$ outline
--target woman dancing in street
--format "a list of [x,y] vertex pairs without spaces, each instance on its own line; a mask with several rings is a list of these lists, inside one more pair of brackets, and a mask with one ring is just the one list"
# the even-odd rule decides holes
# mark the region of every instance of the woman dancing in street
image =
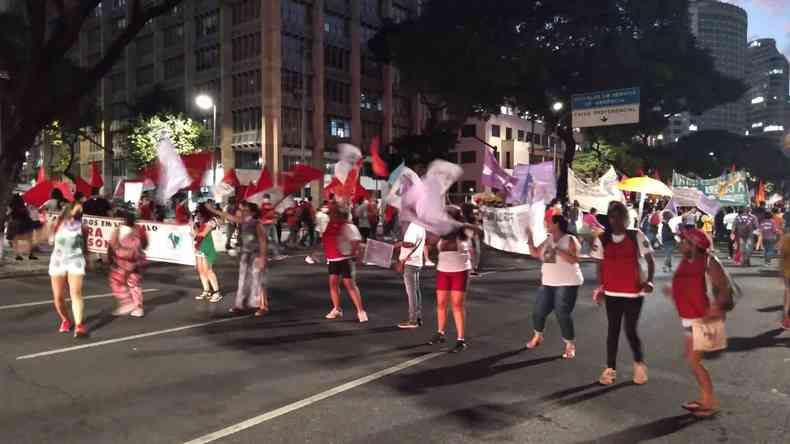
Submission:
[[340,281],[342,281],[349,294],[356,308],[359,322],[364,323],[368,322],[368,317],[363,305],[362,297],[356,282],[355,262],[359,256],[359,250],[362,237],[356,226],[349,222],[349,211],[337,204],[333,204],[330,208],[330,221],[323,234],[322,239],[328,264],[330,295],[332,306],[331,311],[326,315],[326,319],[337,319],[343,316],[340,300]]
[[452,303],[452,311],[454,323],[457,331],[457,339],[455,345],[449,352],[456,353],[460,352],[468,348],[465,340],[465,299],[468,288],[469,274],[472,268],[470,237],[470,232],[474,227],[466,224],[460,208],[453,206],[447,208],[448,214],[463,225],[448,235],[441,237],[436,245],[438,256],[436,281],[437,301],[437,331],[429,342],[430,345],[446,343],[445,329],[447,321],[447,308],[448,302]]
[[[724,312],[716,301],[729,299],[730,286],[720,263],[716,260],[711,260],[708,254],[711,244],[706,233],[698,229],[691,229],[683,232],[680,247],[682,258],[672,281],[671,294],[680,317],[685,339],[685,351],[686,359],[699,385],[701,393],[699,399],[685,403],[682,407],[698,417],[706,417],[715,414],[718,404],[716,399],[710,374],[702,362],[704,352],[694,350],[693,341],[693,325],[707,320],[723,318]],[[710,279],[714,299],[712,304],[708,296],[706,277]]]
[[74,324],[74,338],[81,337],[87,335],[87,329],[83,323],[84,302],[82,293],[83,279],[86,272],[86,265],[85,252],[87,251],[85,230],[82,224],[82,207],[78,202],[65,207],[56,222],[53,230],[54,236],[54,247],[50,258],[49,271],[53,293],[54,305],[61,320],[59,331],[63,333],[69,332],[72,326],[65,303],[66,293],[66,285],[68,285]]
[[145,254],[143,250],[147,248],[148,240],[145,228],[136,225],[136,215],[130,211],[123,213],[124,222],[114,231],[108,247],[108,256],[110,260],[110,268],[109,283],[114,295],[118,300],[119,305],[113,314],[117,316],[129,315],[133,317],[140,317],[144,316],[142,284],[142,273],[145,262]]
[[529,349],[537,348],[543,341],[544,337],[543,333],[547,317],[553,310],[557,317],[565,344],[565,348],[562,358],[567,359],[573,359],[576,353],[574,324],[572,314],[576,301],[579,288],[584,282],[583,276],[578,262],[580,245],[576,237],[569,233],[568,221],[562,216],[554,215],[548,227],[549,235],[545,241],[536,247],[531,230],[526,231],[531,256],[542,258],[542,286],[539,292],[533,315],[534,336],[525,347]]
[[212,232],[217,226],[206,204],[200,204],[197,209],[193,229],[193,235],[195,238],[196,262],[197,269],[203,289],[202,293],[194,298],[198,300],[208,299],[212,303],[217,303],[222,299],[217,278],[213,269],[213,265],[217,255],[213,241]]
[[268,245],[267,232],[260,220],[260,210],[254,203],[242,201],[236,214],[215,210],[210,204],[206,207],[211,212],[238,226],[240,240],[240,256],[238,286],[234,306],[230,309],[230,313],[244,313],[248,308],[257,307],[256,317],[264,316],[269,310],[266,280]]

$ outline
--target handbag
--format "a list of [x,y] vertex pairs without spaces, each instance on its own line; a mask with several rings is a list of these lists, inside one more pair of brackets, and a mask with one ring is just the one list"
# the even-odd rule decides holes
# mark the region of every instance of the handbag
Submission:
[[402,274],[404,272],[405,264],[419,247],[424,239],[420,239],[415,245],[405,259],[399,260],[394,261],[392,268],[395,272]]
[[701,320],[697,321],[692,324],[692,342],[694,351],[710,352],[722,350],[727,348],[727,339],[725,327],[725,322],[723,318],[717,318],[719,319]]

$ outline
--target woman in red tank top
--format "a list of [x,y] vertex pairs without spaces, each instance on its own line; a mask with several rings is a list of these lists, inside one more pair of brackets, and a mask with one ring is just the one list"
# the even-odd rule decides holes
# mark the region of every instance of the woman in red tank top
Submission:
[[710,374],[702,363],[703,352],[694,350],[693,344],[692,325],[705,319],[723,317],[723,310],[709,300],[706,277],[710,278],[713,295],[718,296],[729,290],[729,284],[720,263],[715,260],[709,260],[708,251],[711,245],[707,235],[699,228],[683,231],[680,247],[682,258],[673,278],[671,290],[671,294],[679,314],[684,331],[685,351],[686,359],[700,387],[701,394],[699,399],[685,403],[682,407],[698,417],[706,417],[715,414],[718,402],[713,392],[713,386]]

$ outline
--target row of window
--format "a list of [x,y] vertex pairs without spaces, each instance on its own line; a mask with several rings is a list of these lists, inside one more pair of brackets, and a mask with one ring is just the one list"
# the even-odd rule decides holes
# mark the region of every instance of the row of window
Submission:
[[219,15],[218,11],[213,11],[196,17],[196,37],[198,38],[216,34],[219,30]]
[[350,104],[350,99],[351,95],[350,90],[350,84],[342,81],[327,78],[325,82],[325,97],[328,102],[339,104]]
[[261,0],[239,0],[231,4],[231,22],[233,26],[259,19],[261,12]]
[[300,26],[307,26],[312,22],[311,17],[311,11],[309,6],[303,3],[301,3],[295,0],[281,0],[281,18],[283,23],[286,24]]
[[349,50],[328,44],[325,47],[325,62],[326,66],[343,71],[349,71],[351,54]]
[[254,70],[235,74],[232,77],[232,97],[236,98],[246,96],[259,94],[261,90],[261,70]]
[[[288,92],[293,93],[296,97],[300,97],[299,95],[304,88],[305,84],[305,79],[301,72],[284,69],[281,72],[281,88],[283,92]],[[306,83],[306,88],[305,92],[309,98],[312,94],[312,83],[308,75]]]
[[343,39],[348,39],[350,36],[350,27],[348,19],[339,15],[326,12],[324,19],[324,30],[326,34],[333,37]]
[[[301,137],[303,128],[302,121],[302,110],[299,108],[287,107],[283,107],[280,122],[281,122],[282,144],[289,146],[300,146],[302,142]],[[312,145],[311,132],[312,134],[312,113],[306,109],[304,126],[305,134],[305,145]]]
[[368,90],[363,90],[360,97],[360,105],[361,109],[367,110],[378,111],[383,111],[383,103],[382,98],[380,93],[373,92]]
[[233,38],[231,42],[232,61],[234,62],[253,58],[259,56],[261,52],[261,33],[254,33],[234,38]]
[[248,108],[240,109],[232,111],[232,127],[234,133],[253,131],[259,130],[261,127],[262,113],[260,107],[252,107]]
[[202,71],[218,67],[220,62],[220,53],[219,46],[213,46],[205,48],[199,49],[195,51],[195,61],[196,71]]
[[184,71],[184,55],[180,55],[169,59],[165,61],[164,66],[164,77],[168,80],[177,78],[183,75]]

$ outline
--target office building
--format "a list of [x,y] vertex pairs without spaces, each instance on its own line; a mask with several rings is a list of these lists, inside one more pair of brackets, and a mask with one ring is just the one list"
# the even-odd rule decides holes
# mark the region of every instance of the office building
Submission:
[[744,105],[748,111],[747,129],[749,136],[764,136],[775,140],[777,146],[782,146],[786,134],[790,133],[788,122],[790,118],[790,109],[788,105],[790,74],[790,68],[787,58],[779,52],[774,39],[759,39],[748,43],[748,55],[747,82],[749,89],[744,98]]
[[[122,122],[129,117],[128,104],[158,85],[170,96],[178,99],[187,115],[211,125],[211,113],[198,108],[193,101],[198,94],[208,94],[217,106],[218,158],[225,168],[234,167],[241,170],[258,170],[264,164],[273,172],[284,170],[299,161],[320,167],[330,158],[336,144],[345,141],[364,146],[375,136],[380,136],[385,144],[399,135],[416,131],[420,120],[418,102],[400,88],[397,70],[374,61],[367,47],[368,40],[373,37],[385,18],[400,21],[418,13],[418,0],[200,0],[183,2],[169,13],[152,21],[125,50],[125,55],[101,82],[97,99],[109,118],[102,139],[113,148],[114,155],[113,176],[124,177],[131,166],[125,163],[126,135]],[[86,65],[95,64],[115,34],[125,27],[131,2],[124,0],[103,1],[94,16],[84,27],[79,46],[79,59]],[[104,150],[88,144],[81,150],[80,163],[84,176],[90,161],[104,159]]]

